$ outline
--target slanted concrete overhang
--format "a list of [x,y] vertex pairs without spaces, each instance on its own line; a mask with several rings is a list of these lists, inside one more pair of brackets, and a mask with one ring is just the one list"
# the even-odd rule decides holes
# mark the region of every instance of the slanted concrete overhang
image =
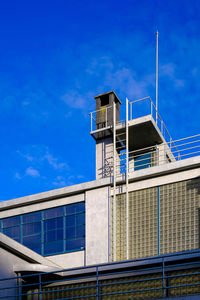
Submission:
[[36,268],[39,268],[39,265],[43,265],[43,269],[45,265],[48,268],[53,268],[54,270],[57,269],[57,270],[61,268],[62,267],[56,264],[44,257],[40,255],[28,248],[14,240],[2,233],[0,233],[0,246],[13,254],[23,259],[24,259],[24,266],[28,264],[37,265]]
[[41,264],[37,264],[26,263],[22,264],[18,264],[13,266],[13,271],[17,273],[29,273],[27,272],[36,273],[53,272],[53,273],[58,272],[59,275],[61,276],[62,275],[62,271],[60,274],[58,271],[60,271],[60,268],[58,268]]

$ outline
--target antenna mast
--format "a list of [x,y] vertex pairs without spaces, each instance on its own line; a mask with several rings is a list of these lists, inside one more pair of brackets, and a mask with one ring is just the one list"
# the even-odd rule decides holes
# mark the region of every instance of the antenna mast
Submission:
[[157,29],[156,36],[156,123],[157,125],[158,113],[157,115],[158,109],[158,31]]

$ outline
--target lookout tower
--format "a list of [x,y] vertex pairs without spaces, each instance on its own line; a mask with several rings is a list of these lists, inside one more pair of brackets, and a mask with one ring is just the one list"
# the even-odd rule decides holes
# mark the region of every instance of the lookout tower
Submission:
[[[113,90],[109,92],[95,96],[96,104],[96,111],[91,113],[91,134],[96,141],[96,179],[112,176],[115,178],[127,176],[135,171],[140,170],[170,162],[175,160],[170,149],[172,140],[167,130],[150,97],[148,97],[133,101],[126,100],[126,116],[125,121],[120,121],[120,108],[121,102]],[[140,113],[138,116],[137,111],[138,106]],[[143,107],[145,107],[145,111],[143,111]]]
[[[114,91],[111,91],[106,93],[95,96],[96,104],[96,110],[93,115],[93,117],[95,120],[95,131],[93,136],[96,141],[96,179],[107,177],[112,174],[113,164],[113,125],[114,123],[118,124],[120,121],[120,108],[121,102],[117,96]],[[115,117],[115,123],[113,121]]]

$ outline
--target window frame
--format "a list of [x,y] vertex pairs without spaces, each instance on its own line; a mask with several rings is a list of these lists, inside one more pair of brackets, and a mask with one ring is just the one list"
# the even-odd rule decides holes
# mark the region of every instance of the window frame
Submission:
[[[20,234],[19,238],[17,237],[12,237],[12,235],[6,235],[39,254],[43,256],[48,256],[67,253],[86,250],[85,249],[85,201],[81,201],[74,203],[70,204],[42,210],[15,216],[11,217],[5,218],[0,219],[0,232],[4,233],[4,230],[8,230],[10,228],[19,227]],[[32,236],[35,237],[40,235],[42,240],[38,243],[40,250],[36,252],[33,248],[37,245],[33,244],[32,248],[24,243],[24,239],[27,239]],[[56,236],[58,231],[63,230],[63,238],[50,241],[45,240],[45,236],[49,233],[54,231]],[[48,220],[58,219],[62,219],[62,225],[55,228],[49,228],[47,231],[47,226],[45,229],[45,223],[48,224]],[[52,246],[53,243],[62,243],[62,251],[50,251],[49,250],[50,254],[45,251],[46,247],[48,247],[48,244]],[[36,232],[32,232],[24,234],[23,228],[28,227],[32,224],[33,228],[35,223],[40,223],[40,231]],[[19,216],[19,225],[9,226],[3,226],[3,220],[8,221],[13,219]],[[79,247],[69,250],[68,251],[66,245],[68,241],[72,241],[75,245],[77,240],[80,240],[80,245]],[[70,228],[75,228],[75,238],[67,238],[66,231]],[[67,226],[66,219],[73,215],[75,219],[75,224],[71,226]],[[80,226],[84,226],[83,233],[84,231],[84,235],[77,235],[76,231]],[[53,211],[57,209],[62,208],[62,213],[58,211],[57,216],[54,216]],[[83,215],[83,221],[77,223],[78,215]],[[28,222],[28,215],[32,215],[32,218]],[[72,214],[66,211],[72,209]],[[48,211],[52,213],[50,213],[48,218]],[[84,246],[80,246],[83,244]]]

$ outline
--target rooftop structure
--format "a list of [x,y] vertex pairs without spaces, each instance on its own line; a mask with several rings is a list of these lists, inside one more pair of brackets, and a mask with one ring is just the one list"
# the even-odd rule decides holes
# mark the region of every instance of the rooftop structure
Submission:
[[200,134],[174,141],[150,97],[137,100],[126,99],[126,116],[121,120],[120,110],[121,102],[113,90],[95,97],[96,111],[91,113],[91,134],[96,144],[96,180],[38,194],[2,202],[0,209],[0,260],[1,266],[0,299],[7,297],[11,299],[141,299],[156,299],[176,297],[178,299],[198,299],[200,292],[199,272],[200,268],[200,159]]

